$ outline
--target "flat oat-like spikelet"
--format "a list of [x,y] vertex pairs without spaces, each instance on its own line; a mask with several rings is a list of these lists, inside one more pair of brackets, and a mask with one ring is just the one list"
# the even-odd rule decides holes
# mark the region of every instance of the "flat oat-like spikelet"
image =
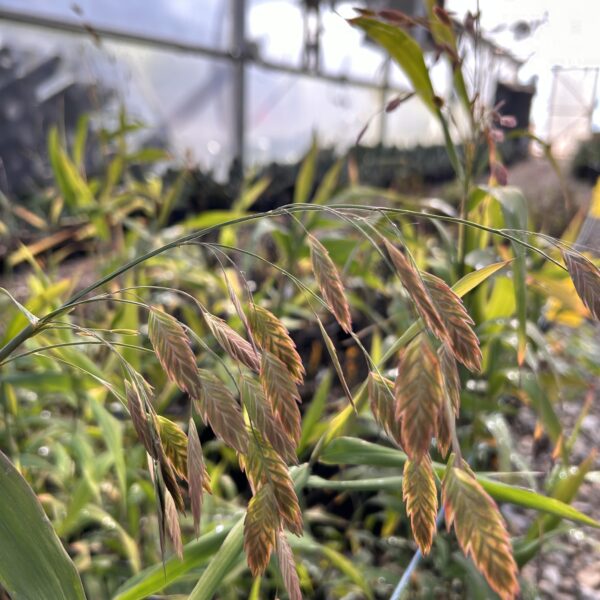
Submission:
[[296,445],[301,435],[301,417],[298,405],[301,399],[295,382],[283,362],[271,353],[263,351],[260,373],[260,381],[266,397],[271,404],[274,412],[279,418],[286,432]]
[[370,372],[368,378],[368,397],[372,413],[376,421],[396,443],[402,446],[401,429],[401,421],[397,418],[396,413],[394,393],[394,382],[374,372]]
[[517,597],[519,589],[517,577],[517,566],[512,554],[510,539],[504,521],[496,504],[481,486],[470,469],[465,465],[461,468],[454,466],[456,456],[452,455],[448,462],[442,486],[442,494],[448,530],[453,525],[459,543],[464,553],[471,556],[477,567],[485,577],[492,589],[504,600],[511,600]]
[[199,397],[201,384],[194,354],[191,349],[190,341],[184,329],[178,320],[164,312],[153,308],[149,313],[148,330],[149,337],[158,359],[168,377],[183,391],[195,399]]
[[398,373],[395,383],[396,415],[402,422],[402,434],[403,448],[411,460],[418,462],[428,451],[432,437],[436,435],[439,413],[443,406],[444,396],[443,382],[438,357],[431,347],[426,334],[422,333],[418,336],[400,353]]
[[443,280],[429,273],[423,273],[422,277],[437,310],[444,322],[448,335],[446,341],[454,357],[472,371],[480,371],[481,367],[482,356],[478,339],[472,328],[473,321],[467,312],[461,300],[455,293]]
[[297,464],[296,448],[294,441],[286,432],[280,420],[274,413],[271,404],[267,399],[261,386],[256,382],[246,377],[242,377],[240,382],[241,398],[252,424],[258,431],[288,463]]
[[253,496],[250,501],[244,522],[244,547],[249,567],[254,577],[263,574],[268,564],[271,554],[276,542],[276,533],[280,527],[277,508],[271,484],[266,483]]
[[279,530],[277,533],[276,548],[279,565],[285,587],[289,596],[289,600],[302,600],[302,596],[300,588],[300,584],[293,553],[288,541],[283,530]]
[[600,320],[600,270],[590,261],[582,255],[563,249],[562,253],[567,269],[579,296],[592,315],[596,320]]
[[302,514],[290,474],[287,466],[279,455],[266,440],[262,438],[258,432],[254,432],[251,439],[247,455],[243,459],[244,467],[253,489],[256,490],[266,483],[271,485],[275,502],[281,522],[294,534],[301,535],[303,528]]
[[346,298],[343,284],[337,269],[330,256],[326,248],[313,236],[309,234],[308,238],[313,269],[318,285],[324,298],[342,329],[348,333],[352,330],[351,316],[349,306]]
[[204,370],[199,370],[202,380],[202,394],[196,403],[198,410],[204,421],[208,423],[216,435],[227,444],[239,452],[246,453],[248,446],[248,434],[240,406],[227,387],[213,374]]
[[220,345],[233,359],[238,361],[254,371],[258,371],[260,367],[260,356],[250,343],[242,337],[223,320],[204,311],[203,316],[211,332]]
[[407,512],[410,517],[413,534],[419,548],[424,555],[428,554],[431,548],[434,534],[436,530],[436,519],[438,507],[436,484],[431,462],[431,458],[427,454],[418,464],[408,459],[404,467],[402,484],[403,490],[403,498],[406,503]]
[[295,344],[291,338],[288,331],[283,324],[273,313],[259,306],[252,306],[250,314],[250,326],[257,344],[262,349],[272,354],[281,360],[286,366],[297,383],[302,383],[305,374],[305,370]]
[[448,339],[448,334],[443,319],[439,313],[421,277],[420,273],[410,260],[399,250],[385,239],[385,245],[389,255],[401,281],[428,329],[440,340],[444,340]]

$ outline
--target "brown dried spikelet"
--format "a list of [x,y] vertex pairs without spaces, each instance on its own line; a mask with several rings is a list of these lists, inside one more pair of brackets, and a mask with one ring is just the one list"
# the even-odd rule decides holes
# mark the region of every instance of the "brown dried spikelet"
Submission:
[[579,254],[563,249],[562,254],[568,271],[578,295],[591,314],[596,320],[600,320],[600,270],[590,260]]
[[187,464],[187,470],[188,488],[191,508],[194,524],[195,537],[199,537],[199,530],[202,508],[204,491],[211,492],[210,479],[205,464],[201,445],[197,429],[194,420],[190,418],[188,427]]

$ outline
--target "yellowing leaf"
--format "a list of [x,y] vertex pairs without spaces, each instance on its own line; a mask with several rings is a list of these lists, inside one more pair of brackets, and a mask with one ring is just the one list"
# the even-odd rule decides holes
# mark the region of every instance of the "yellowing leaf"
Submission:
[[436,528],[436,518],[438,506],[436,485],[430,457],[426,455],[419,463],[407,460],[404,467],[403,476],[403,498],[406,503],[407,512],[410,517],[413,534],[421,552],[425,555],[429,553]]

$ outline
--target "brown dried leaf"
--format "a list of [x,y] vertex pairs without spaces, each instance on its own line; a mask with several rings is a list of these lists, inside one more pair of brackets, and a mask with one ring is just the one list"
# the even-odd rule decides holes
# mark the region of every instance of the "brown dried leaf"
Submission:
[[183,547],[180,528],[177,511],[174,500],[168,490],[165,490],[164,504],[165,508],[165,519],[166,529],[175,551],[178,557],[181,559],[183,558]]
[[268,564],[272,551],[276,541],[276,534],[280,526],[275,498],[270,484],[264,484],[250,500],[244,523],[244,547],[249,567],[254,577],[263,574]]
[[432,437],[437,433],[438,416],[444,400],[442,375],[437,355],[432,349],[426,334],[420,334],[400,353],[398,373],[395,383],[396,411],[397,417],[402,420],[402,432],[403,448],[411,460],[418,462],[428,451]]
[[455,458],[453,454],[448,462],[442,486],[442,494],[448,530],[453,525],[460,545],[465,555],[470,555],[478,568],[483,573],[491,588],[504,600],[516,599],[519,589],[517,578],[517,566],[513,557],[510,540],[504,521],[497,506],[491,497],[484,490],[466,465],[460,468],[454,466]]
[[223,320],[206,312],[202,314],[211,332],[218,342],[221,347],[235,360],[239,361],[249,368],[255,371],[259,371],[260,365],[260,356],[248,341],[243,338]]
[[182,479],[187,479],[187,446],[188,440],[186,434],[176,423],[158,414],[157,420],[161,443],[167,456],[171,463],[176,474]]
[[417,311],[422,318],[428,329],[439,339],[443,341],[449,338],[444,321],[438,311],[429,292],[424,283],[418,270],[404,254],[389,242],[385,239],[385,246],[396,269],[399,277],[404,287],[415,305]]
[[564,249],[562,251],[563,258],[578,295],[596,320],[600,320],[600,270],[593,263],[583,256]]
[[273,313],[259,306],[253,306],[250,313],[250,318],[251,328],[255,339],[260,348],[271,353],[278,358],[285,364],[297,383],[302,383],[305,374],[305,370],[295,344],[291,338],[288,331],[283,324]]
[[443,280],[429,273],[423,273],[422,276],[431,297],[437,310],[444,322],[448,336],[442,340],[447,342],[455,358],[472,371],[480,371],[481,367],[482,356],[478,339],[472,328],[473,321],[467,312],[460,298]]
[[187,466],[188,470],[187,477],[191,508],[194,524],[194,530],[197,538],[199,535],[199,530],[203,499],[203,491],[211,492],[210,483],[210,479],[205,464],[201,445],[197,429],[194,420],[190,418],[188,427]]
[[297,535],[302,535],[303,526],[302,515],[295,490],[287,466],[282,459],[269,443],[261,437],[257,431],[253,433],[243,465],[251,484],[253,490],[257,490],[262,486],[268,483],[272,489],[279,515],[284,525],[288,527],[291,532]]
[[274,412],[279,418],[286,432],[297,446],[301,433],[301,415],[297,404],[301,401],[297,386],[284,363],[270,352],[263,351],[260,373],[260,381],[266,397],[271,404]]
[[289,543],[283,530],[277,531],[276,548],[279,565],[284,584],[289,596],[289,600],[302,600],[302,596],[300,588],[300,584],[293,553]]
[[227,444],[239,452],[246,453],[248,446],[248,434],[240,406],[227,387],[213,374],[205,370],[199,370],[203,382],[202,393],[196,404],[198,410],[204,421],[210,425],[216,435]]
[[318,285],[324,298],[341,327],[348,333],[352,330],[351,316],[342,281],[335,265],[330,257],[326,248],[313,236],[309,234],[308,239],[310,250],[313,269]]
[[243,376],[240,385],[242,403],[247,411],[252,424],[264,438],[268,440],[275,450],[289,463],[297,464],[298,463],[294,441],[288,436],[278,416],[274,414],[271,404],[267,399],[262,388],[255,381]]
[[385,430],[387,434],[402,447],[401,428],[401,421],[396,417],[395,400],[393,391],[394,382],[374,372],[370,372],[368,378],[368,395],[372,412],[377,423]]
[[182,326],[178,320],[164,312],[153,308],[149,313],[148,330],[149,337],[155,352],[160,363],[169,378],[183,391],[189,394],[195,400],[201,392],[201,383],[198,373],[195,357],[191,349],[190,341]]
[[436,518],[438,507],[436,484],[430,457],[426,455],[418,464],[408,459],[404,465],[403,480],[403,498],[406,503],[407,512],[410,517],[413,534],[419,548],[424,555],[428,554],[431,548],[434,534],[436,530]]

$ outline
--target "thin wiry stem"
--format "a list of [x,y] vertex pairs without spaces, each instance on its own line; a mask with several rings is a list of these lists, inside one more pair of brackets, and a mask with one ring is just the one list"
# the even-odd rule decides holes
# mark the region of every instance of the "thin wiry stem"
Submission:
[[539,254],[560,268],[565,269],[562,264],[538,248],[508,233],[509,230],[496,229],[460,218],[443,215],[426,213],[414,210],[385,207],[378,207],[355,205],[336,205],[335,208],[306,204],[292,204],[265,213],[249,214],[214,225],[181,237],[158,248],[152,250],[130,261],[78,292],[60,307],[47,314],[34,324],[30,323],[0,349],[0,363],[25,341],[34,335],[45,322],[63,313],[71,308],[89,293],[99,288],[144,262],[169,250],[199,239],[224,227],[244,224],[265,218],[271,218],[292,214],[296,212],[321,211],[335,214],[339,212],[340,219],[344,212],[351,216],[356,212],[377,212],[411,216],[431,220],[438,220],[460,224],[482,230],[511,241]]

